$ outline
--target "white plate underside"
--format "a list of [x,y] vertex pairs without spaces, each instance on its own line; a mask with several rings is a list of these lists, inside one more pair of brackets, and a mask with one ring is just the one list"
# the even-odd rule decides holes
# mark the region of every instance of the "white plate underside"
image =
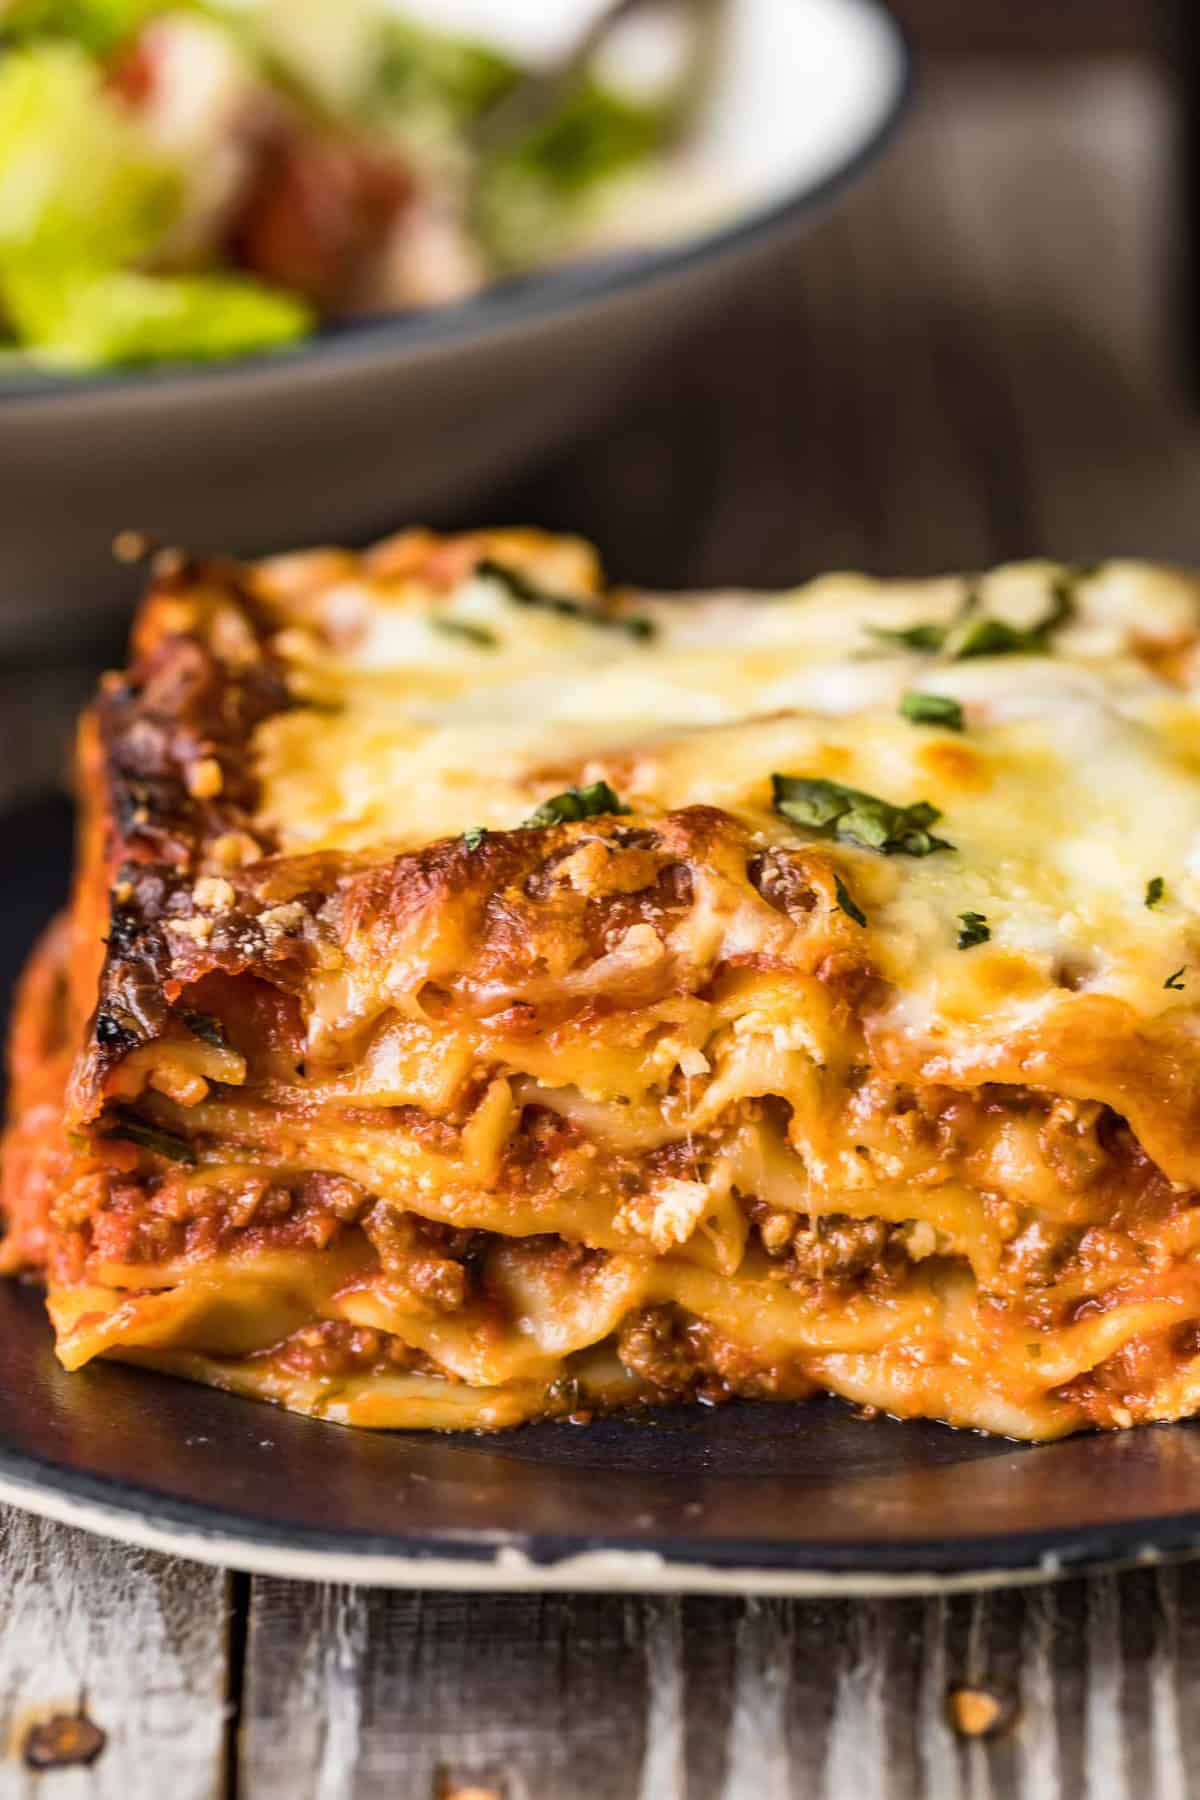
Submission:
[[[655,1552],[609,1548],[579,1552],[551,1563],[533,1560],[518,1545],[497,1543],[490,1556],[468,1559],[291,1546],[184,1526],[168,1520],[73,1497],[50,1487],[0,1477],[0,1503],[134,1547],[210,1565],[273,1577],[393,1588],[478,1592],[610,1592],[794,1597],[892,1597],[969,1592],[1054,1581],[1078,1572],[1049,1553],[1029,1567],[945,1573],[919,1570],[908,1573],[755,1568],[674,1561]],[[1150,1546],[1120,1558],[1085,1565],[1090,1570],[1154,1566],[1200,1556],[1199,1544],[1165,1556]]]

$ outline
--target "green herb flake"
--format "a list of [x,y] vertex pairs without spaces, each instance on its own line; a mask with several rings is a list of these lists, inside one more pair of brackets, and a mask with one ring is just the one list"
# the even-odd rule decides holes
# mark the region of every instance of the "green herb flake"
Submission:
[[959,950],[966,950],[989,941],[992,932],[984,914],[968,910],[957,915],[959,923],[957,946]]
[[473,622],[444,615],[431,615],[430,622],[433,629],[443,635],[468,642],[480,648],[496,649],[499,641],[494,633],[486,627]]
[[1186,970],[1187,965],[1183,965],[1166,979],[1163,984],[1165,990],[1182,991],[1184,987],[1183,976]]
[[192,1145],[184,1138],[153,1126],[119,1108],[113,1115],[113,1129],[102,1134],[106,1137],[125,1140],[174,1162],[195,1165],[197,1158]]
[[483,558],[476,564],[474,573],[478,577],[494,581],[504,589],[509,599],[516,605],[541,608],[559,616],[572,618],[595,627],[620,631],[639,641],[648,640],[656,634],[655,622],[645,615],[621,615],[605,613],[592,603],[575,597],[558,594],[540,588],[519,570],[490,558]]
[[487,829],[480,827],[472,827],[463,832],[462,837],[463,846],[469,854],[475,853],[481,846],[488,835]]
[[981,657],[1028,653],[1033,647],[1033,633],[1020,629],[1005,621],[994,617],[986,617],[972,622],[952,648],[953,660],[964,660]]
[[983,617],[970,620],[954,639],[947,643],[948,654],[955,660],[966,660],[978,657],[1017,654],[1045,655],[1050,653],[1052,635],[1074,615],[1075,590],[1079,578],[1075,572],[1068,571],[1051,581],[1050,606],[1045,616],[1033,626],[1022,628],[993,617]]
[[882,642],[924,653],[936,653],[943,650],[953,629],[961,625],[978,609],[980,602],[978,590],[973,579],[966,579],[963,595],[955,620],[945,624],[931,621],[921,622],[909,627],[896,629],[871,626],[867,628],[870,634]]
[[905,854],[919,857],[955,847],[928,830],[941,816],[940,810],[924,800],[902,808],[874,796],[828,780],[775,773],[771,775],[774,810],[792,823],[816,834],[889,854]]
[[949,696],[908,690],[902,697],[899,706],[900,715],[916,724],[939,725],[949,730],[960,732],[964,730],[964,716],[961,704]]
[[228,1049],[228,1041],[220,1021],[212,1016],[202,1012],[185,1009],[179,1014],[190,1033],[216,1049]]
[[623,803],[606,781],[600,780],[584,788],[572,787],[545,800],[524,822],[527,828],[544,828],[606,814],[628,814],[631,809]]
[[1158,906],[1165,896],[1165,879],[1159,875],[1150,879],[1146,885],[1144,901],[1146,908],[1153,909]]
[[837,908],[845,914],[860,927],[867,926],[867,917],[858,905],[840,876],[835,873],[835,889]]
[[654,621],[648,615],[630,615],[606,617],[597,621],[611,628],[621,630],[634,639],[643,641],[651,639],[656,635],[657,628]]
[[867,626],[869,634],[881,642],[921,652],[934,653],[942,649],[950,627],[926,621],[906,628],[890,628]]
[[1050,604],[1045,616],[1030,627],[1019,627],[999,618],[981,614],[981,598],[975,582],[968,583],[957,618],[950,624],[924,622],[902,629],[867,627],[871,635],[880,641],[927,653],[943,652],[952,660],[966,660],[979,657],[1022,654],[1043,655],[1050,654],[1052,635],[1074,615],[1076,587],[1096,571],[1088,568],[1069,567],[1054,577],[1050,585]]

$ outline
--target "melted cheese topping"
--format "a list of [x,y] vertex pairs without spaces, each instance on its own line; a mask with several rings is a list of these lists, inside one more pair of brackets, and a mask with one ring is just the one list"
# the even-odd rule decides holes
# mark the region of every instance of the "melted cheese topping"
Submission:
[[[1200,982],[1200,945],[1194,923],[1200,884],[1200,660],[1193,648],[1199,611],[1197,583],[1178,573],[1116,562],[1076,581],[1074,615],[1053,635],[1052,654],[951,658],[910,650],[876,634],[957,619],[965,594],[959,578],[904,584],[835,574],[791,593],[629,601],[656,628],[651,638],[516,603],[496,579],[472,575],[446,596],[412,582],[336,582],[323,597],[330,617],[359,621],[351,647],[333,656],[302,630],[280,633],[297,694],[320,702],[267,721],[254,744],[264,818],[286,850],[410,848],[472,828],[511,829],[564,786],[607,778],[637,814],[709,802],[741,818],[761,844],[802,844],[807,836],[770,810],[772,772],[829,778],[900,804],[931,801],[954,850],[917,858],[838,847],[836,854],[867,921],[872,958],[898,990],[892,1023],[902,1033],[1000,1036],[1029,1023],[1065,989],[1113,995],[1147,1018],[1188,1003],[1171,979]],[[977,584],[980,612],[1025,628],[1046,617],[1059,567],[1031,562],[997,570]],[[947,695],[963,706],[964,732],[910,723],[897,709],[908,690]],[[957,947],[959,913],[985,914],[992,938],[966,955]],[[1146,908],[1146,883],[1162,876],[1162,904]]]

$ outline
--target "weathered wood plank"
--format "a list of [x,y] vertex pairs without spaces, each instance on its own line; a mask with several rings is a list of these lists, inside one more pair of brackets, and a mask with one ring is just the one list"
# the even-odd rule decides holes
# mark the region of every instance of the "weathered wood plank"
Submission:
[[[258,1800],[430,1800],[472,1786],[515,1800],[732,1800],[1086,1800],[1133,1800],[1145,1792],[1169,1800],[1196,1792],[1200,1728],[1191,1709],[1198,1661],[1179,1658],[1200,1639],[1200,1568],[938,1600],[820,1602],[406,1595],[255,1583],[240,1764],[245,1791]],[[960,1686],[997,1697],[1009,1722],[996,1737],[966,1737],[949,1723],[947,1695]]]
[[1163,86],[1147,66],[1116,62],[1010,74],[932,73],[899,144],[825,222],[778,257],[765,279],[692,328],[639,391],[637,409],[494,502],[493,516],[535,516],[595,535],[621,576],[668,582],[784,582],[829,565],[918,573],[1044,550],[1080,558],[1119,551],[1200,560],[1200,439],[1186,404],[1180,346],[1170,338],[1167,293],[1171,251],[1170,115]]
[[[620,1800],[681,1791],[682,1707],[677,1603],[588,1597],[389,1594],[256,1580],[248,1636],[240,1763],[245,1790],[260,1800],[322,1800],[345,1793],[361,1800],[433,1799],[441,1790],[480,1788],[520,1800],[577,1792],[593,1800]],[[647,1703],[649,1668],[654,1674],[652,1705]]]
[[1117,70],[1060,91],[1051,78],[1028,89],[1010,111],[985,87],[970,107],[968,89],[938,111],[943,174],[937,187],[961,272],[955,285],[990,341],[1011,398],[1012,437],[1030,492],[1025,547],[1081,557],[1118,553],[1200,559],[1200,522],[1194,502],[1200,455],[1194,424],[1185,411],[1181,362],[1167,339],[1167,113],[1148,79],[1133,84]]
[[[227,1710],[226,1677],[229,1578],[221,1572],[125,1548],[5,1508],[0,1510],[0,1791],[4,1800],[148,1800],[216,1800],[224,1793]],[[103,1746],[90,1766],[65,1766],[39,1773],[27,1766],[26,1751],[49,1719],[81,1714],[103,1733]]]

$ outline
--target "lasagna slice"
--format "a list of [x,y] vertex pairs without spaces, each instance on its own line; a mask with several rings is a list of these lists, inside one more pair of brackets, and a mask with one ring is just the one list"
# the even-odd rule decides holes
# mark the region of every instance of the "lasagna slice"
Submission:
[[1027,562],[977,578],[885,583],[840,574],[776,596],[655,597],[603,589],[592,552],[580,542],[513,530],[446,538],[410,531],[361,555],[323,550],[246,565],[159,555],[125,672],[105,677],[79,737],[80,847],[73,902],[36,951],[18,999],[4,1181],[4,1267],[43,1279],[63,1364],[115,1356],[358,1426],[490,1427],[647,1401],[839,1394],[865,1406],[1028,1438],[1191,1414],[1200,1404],[1200,585],[1180,573],[1117,561],[1088,570]]

